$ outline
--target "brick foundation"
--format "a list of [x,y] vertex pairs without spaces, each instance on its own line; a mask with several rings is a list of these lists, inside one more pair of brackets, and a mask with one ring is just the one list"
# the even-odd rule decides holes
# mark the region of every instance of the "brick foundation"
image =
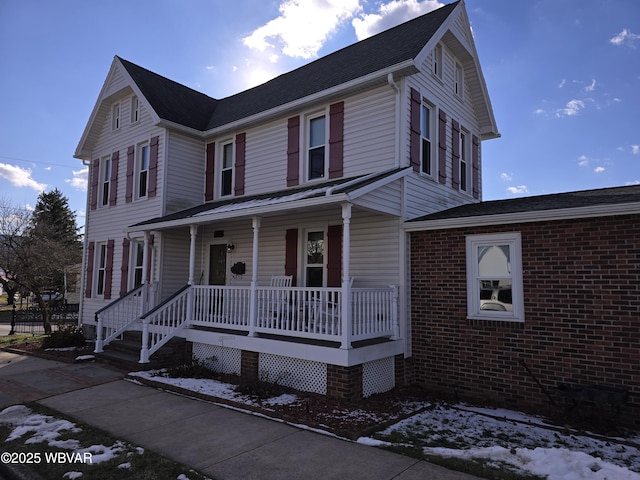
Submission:
[[363,374],[362,365],[357,365],[350,367],[345,367],[327,364],[327,396],[347,401],[356,400],[362,398],[363,393],[362,386],[362,382]]
[[259,378],[259,353],[250,351],[242,350],[241,355],[241,377],[244,382],[252,383],[257,381]]
[[[622,415],[636,426],[640,426],[640,215],[618,216],[418,232],[411,233],[411,301],[412,347],[416,380],[429,388],[460,400],[475,401],[524,410],[547,412],[554,407],[547,394],[558,401],[557,386],[561,383],[576,385],[600,384],[628,389],[630,394]],[[521,231],[525,323],[467,320],[465,235],[498,232]]]

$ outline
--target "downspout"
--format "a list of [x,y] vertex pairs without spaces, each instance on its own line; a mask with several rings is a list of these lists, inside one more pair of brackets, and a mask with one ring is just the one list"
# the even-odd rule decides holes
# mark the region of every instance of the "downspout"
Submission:
[[[86,256],[87,252],[87,245],[88,241],[87,232],[88,217],[90,209],[89,193],[88,193],[85,200],[85,218],[83,236],[83,243],[81,269],[80,290],[80,307],[78,315],[78,328],[82,327],[82,321],[83,315],[86,296],[85,297],[86,279],[86,264],[87,260]],[[82,159],[82,166],[91,167],[92,160]]]
[[395,163],[396,167],[400,168],[400,141],[399,143],[400,135],[400,124],[402,123],[400,120],[401,110],[400,99],[401,97],[400,92],[400,88],[394,80],[392,72],[387,75],[387,81],[388,83],[395,93],[395,136],[396,150],[395,148],[396,156]]

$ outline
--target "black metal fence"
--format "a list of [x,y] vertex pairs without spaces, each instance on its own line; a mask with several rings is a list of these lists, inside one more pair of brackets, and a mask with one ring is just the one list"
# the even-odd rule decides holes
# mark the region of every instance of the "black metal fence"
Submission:
[[[22,309],[16,309],[14,305],[12,314],[11,329],[11,334],[45,334],[43,322],[42,310],[38,307],[33,306]],[[79,308],[79,304],[64,304],[51,307],[51,326],[53,331],[69,325],[77,325]]]

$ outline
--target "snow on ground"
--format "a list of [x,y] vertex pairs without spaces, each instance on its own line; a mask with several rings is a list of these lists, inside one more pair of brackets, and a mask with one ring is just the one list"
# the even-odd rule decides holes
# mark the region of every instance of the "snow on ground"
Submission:
[[[468,459],[483,459],[507,465],[536,475],[545,476],[550,480],[640,480],[640,436],[624,439],[598,438],[594,435],[584,435],[554,427],[542,418],[511,410],[469,407],[464,405],[446,406],[437,404],[433,408],[399,422],[372,437],[358,438],[359,443],[375,446],[392,445],[386,439],[393,433],[401,433],[406,439],[419,437],[425,454]],[[234,385],[208,379],[170,378],[159,375],[159,371],[133,372],[131,376],[143,377],[189,390],[250,405],[256,405],[253,400],[234,391]],[[288,394],[270,399],[271,404],[294,404],[301,398]],[[371,413],[354,411],[352,415],[367,414]]]
[[540,418],[506,410],[472,409],[463,405],[451,406],[437,405],[432,409],[413,416],[375,434],[373,438],[360,438],[359,442],[370,445],[389,445],[388,438],[409,440],[416,437],[425,454],[466,459],[481,459],[508,464],[518,469],[537,475],[545,476],[550,480],[640,480],[640,450],[636,447],[617,442],[613,439],[598,438],[553,428]]

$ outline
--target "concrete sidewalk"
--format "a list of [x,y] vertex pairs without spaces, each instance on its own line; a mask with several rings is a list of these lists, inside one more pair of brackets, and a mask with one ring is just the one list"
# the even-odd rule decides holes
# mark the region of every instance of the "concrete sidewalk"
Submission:
[[297,428],[286,424],[122,380],[122,373],[100,364],[67,364],[0,352],[0,407],[33,400],[89,424],[105,430],[119,438],[151,450],[196,469],[218,480],[235,479],[304,479],[431,480],[469,480],[477,478],[397,454]]

